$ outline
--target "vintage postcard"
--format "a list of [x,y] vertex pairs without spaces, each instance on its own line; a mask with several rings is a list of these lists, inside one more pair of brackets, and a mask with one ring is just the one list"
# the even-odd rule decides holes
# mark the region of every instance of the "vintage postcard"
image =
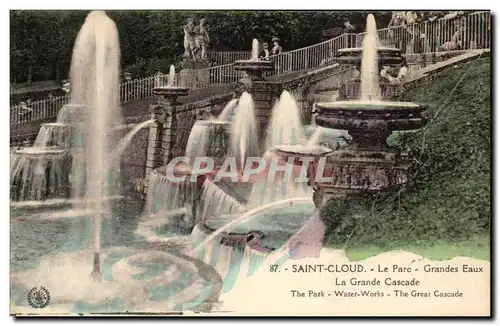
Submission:
[[491,316],[491,125],[492,36],[490,11],[330,11],[10,10],[10,313],[15,316],[176,315],[193,316]]

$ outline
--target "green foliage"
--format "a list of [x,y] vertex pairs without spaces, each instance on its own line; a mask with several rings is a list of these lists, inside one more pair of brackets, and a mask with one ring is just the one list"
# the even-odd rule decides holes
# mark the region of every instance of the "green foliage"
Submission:
[[66,77],[69,67],[74,40],[87,12],[81,11],[28,11],[19,10],[10,12],[10,26],[11,36],[10,49],[11,71],[11,81],[44,80],[60,75]]
[[[137,72],[139,76],[153,74],[159,70],[166,72],[164,68],[179,62],[184,51],[182,28],[188,17],[192,17],[197,21],[203,17],[207,19],[211,38],[210,51],[235,51],[250,50],[253,37],[262,42],[271,42],[272,37],[278,36],[285,51],[307,46],[323,41],[322,31],[330,28],[343,26],[343,19],[348,16],[361,33],[364,28],[364,22],[367,12],[298,11],[109,11],[108,14],[116,23],[120,36],[122,69]],[[11,48],[11,82],[17,82],[63,78],[67,78],[73,44],[79,29],[83,23],[88,11],[48,11],[18,10],[10,12]],[[376,15],[379,26],[386,26],[390,18],[390,12],[377,12]]]
[[411,89],[404,94],[402,100],[406,101],[434,103],[428,110],[428,116],[432,117],[439,111],[437,117],[429,123],[427,127],[417,132],[400,135],[398,141],[401,150],[406,152],[411,163],[409,184],[403,189],[396,189],[391,193],[377,198],[372,195],[364,195],[359,198],[346,200],[341,203],[330,201],[322,210],[322,215],[327,224],[327,245],[342,246],[347,242],[353,246],[367,244],[382,247],[392,246],[396,243],[415,244],[423,242],[429,244],[445,240],[452,241],[464,241],[473,237],[489,237],[491,216],[491,135],[490,58],[482,58],[442,72],[429,84]]

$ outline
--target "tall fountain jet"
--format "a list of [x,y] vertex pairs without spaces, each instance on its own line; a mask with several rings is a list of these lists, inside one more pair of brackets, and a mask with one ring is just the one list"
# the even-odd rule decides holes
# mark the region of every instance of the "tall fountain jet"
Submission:
[[381,96],[380,92],[379,77],[378,52],[378,43],[377,28],[375,18],[373,14],[369,14],[367,18],[366,29],[366,33],[363,42],[363,51],[361,63],[361,73],[360,96],[360,100],[380,100]]
[[257,123],[254,104],[252,97],[248,92],[243,92],[238,102],[238,103],[231,127],[231,145],[232,151],[236,158],[238,167],[242,169],[245,165],[246,159],[249,157],[255,157],[260,154],[258,143]]
[[173,87],[175,83],[175,66],[173,65],[171,65],[169,71],[169,73],[167,83],[167,87]]
[[122,119],[119,106],[119,74],[120,52],[118,32],[115,23],[108,17],[104,11],[93,11],[87,17],[77,36],[73,51],[70,76],[72,85],[71,103],[83,106],[79,126],[83,132],[81,152],[73,157],[72,188],[76,196],[83,195],[87,205],[91,205],[94,212],[93,219],[93,243],[94,259],[93,274],[100,275],[100,259],[99,254],[101,246],[100,240],[101,226],[103,215],[108,209],[105,199],[109,195],[110,185],[108,180],[110,169],[108,158],[110,150],[113,125],[120,124]]
[[253,39],[252,43],[251,54],[251,60],[258,60],[259,58],[259,41],[257,39]]

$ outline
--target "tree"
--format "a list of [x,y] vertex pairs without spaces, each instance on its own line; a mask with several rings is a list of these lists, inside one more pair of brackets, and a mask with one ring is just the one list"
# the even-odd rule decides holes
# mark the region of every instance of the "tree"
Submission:
[[[184,51],[182,27],[188,17],[192,17],[197,21],[203,17],[207,19],[211,38],[210,51],[250,51],[253,39],[257,38],[261,43],[266,42],[270,43],[272,38],[278,36],[285,51],[312,45],[323,41],[323,31],[335,27],[343,27],[343,18],[348,17],[356,27],[358,32],[363,32],[367,11],[342,12],[336,11],[109,11],[108,14],[116,23],[120,38],[122,70],[128,70],[136,76],[153,74],[158,71],[167,72],[169,66],[179,62]],[[18,10],[10,12],[11,44],[10,48],[11,62],[11,82],[17,82],[63,78],[68,76],[73,44],[86,16],[89,11],[55,11]],[[379,28],[387,25],[391,12],[375,12]]]

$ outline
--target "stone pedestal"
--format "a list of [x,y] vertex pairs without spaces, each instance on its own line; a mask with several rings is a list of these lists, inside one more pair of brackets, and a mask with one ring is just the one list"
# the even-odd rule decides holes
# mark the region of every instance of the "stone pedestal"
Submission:
[[172,134],[172,127],[173,115],[169,114],[166,119],[165,123],[158,122],[159,116],[164,108],[159,105],[154,105],[151,109],[152,111],[151,118],[157,121],[155,124],[149,128],[149,135],[147,153],[146,161],[145,182],[144,190],[147,192],[148,185],[151,172],[159,167],[167,164],[169,159],[169,154],[170,154],[173,141]]
[[154,95],[158,97],[158,103],[150,106],[151,119],[155,120],[155,124],[150,127],[146,163],[144,190],[146,194],[150,175],[153,170],[168,163],[172,158],[172,153],[175,140],[177,123],[176,118],[176,106],[178,105],[177,98],[188,94],[188,89],[179,87],[160,87],[153,90]]
[[[340,89],[340,98],[344,100],[356,100],[360,98],[360,87],[361,83],[359,78],[356,78],[342,85]],[[387,100],[391,101],[397,98],[401,95],[402,89],[401,85],[394,84],[384,81],[380,81],[380,94],[383,100]]]
[[210,76],[209,65],[209,60],[199,60],[195,61],[191,60],[184,60],[181,64],[182,69],[180,72],[180,77],[179,86],[188,87],[190,88],[195,86],[208,87],[210,84]]
[[315,204],[319,207],[331,198],[343,198],[364,191],[371,191],[376,192],[385,191],[392,188],[407,183],[407,178],[406,173],[407,165],[398,161],[396,153],[389,150],[385,151],[339,150],[326,155],[321,158],[326,163],[320,164],[318,159],[313,163],[314,167],[311,171],[309,177],[311,181],[311,185],[315,191],[314,198]]

